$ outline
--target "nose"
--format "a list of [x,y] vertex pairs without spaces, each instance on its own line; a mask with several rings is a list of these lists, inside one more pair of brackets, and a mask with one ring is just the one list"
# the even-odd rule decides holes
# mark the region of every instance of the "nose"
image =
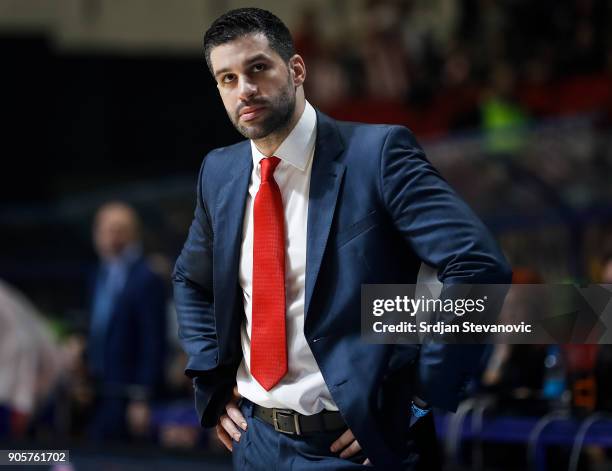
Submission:
[[254,96],[257,92],[257,86],[251,81],[245,77],[240,79],[239,88],[239,99],[243,101],[247,101]]

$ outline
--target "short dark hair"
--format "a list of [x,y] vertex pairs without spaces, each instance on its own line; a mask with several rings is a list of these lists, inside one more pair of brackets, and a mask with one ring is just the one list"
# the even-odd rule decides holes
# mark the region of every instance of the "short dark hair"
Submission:
[[276,16],[269,11],[257,8],[241,8],[231,10],[216,19],[205,33],[203,46],[207,65],[211,73],[214,73],[210,59],[210,55],[213,48],[220,45],[234,40],[246,35],[261,33],[265,35],[269,42],[270,47],[286,62],[294,55],[295,51],[291,34],[286,25]]

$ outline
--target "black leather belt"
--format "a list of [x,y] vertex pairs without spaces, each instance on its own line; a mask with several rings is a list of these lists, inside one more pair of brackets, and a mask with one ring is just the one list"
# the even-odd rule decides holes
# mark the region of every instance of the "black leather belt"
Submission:
[[313,415],[304,415],[294,411],[286,409],[266,408],[253,403],[253,415],[273,426],[276,431],[287,434],[296,435],[301,435],[319,432],[327,432],[339,430],[347,427],[338,411],[329,411],[325,410]]

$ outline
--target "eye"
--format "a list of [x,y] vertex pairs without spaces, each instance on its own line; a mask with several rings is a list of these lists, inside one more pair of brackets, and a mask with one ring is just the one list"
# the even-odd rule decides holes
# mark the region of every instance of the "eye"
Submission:
[[221,81],[222,83],[227,84],[231,83],[235,78],[235,75],[233,74],[227,74],[222,76]]
[[253,66],[253,70],[254,72],[258,72],[262,71],[266,69],[266,65],[262,63],[258,63]]

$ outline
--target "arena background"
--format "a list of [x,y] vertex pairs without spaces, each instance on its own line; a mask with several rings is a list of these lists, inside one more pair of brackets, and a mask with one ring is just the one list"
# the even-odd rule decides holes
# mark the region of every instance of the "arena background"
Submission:
[[[612,5],[606,0],[527,1],[450,0],[268,1],[255,5],[273,11],[288,24],[308,69],[306,93],[311,103],[335,118],[355,121],[397,123],[411,127],[433,163],[494,232],[515,271],[516,282],[612,282],[612,192]],[[134,206],[143,220],[145,250],[154,268],[167,279],[182,244],[193,212],[195,181],[201,160],[208,150],[241,140],[229,122],[201,54],[202,34],[214,18],[230,8],[253,5],[242,1],[164,0],[0,0],[2,138],[0,144],[3,167],[0,189],[0,279],[28,297],[60,356],[74,362],[86,337],[88,308],[84,281],[97,262],[90,237],[94,211],[107,200],[122,200]],[[477,407],[453,418],[438,415],[439,434],[447,469],[562,469],[578,461],[571,450],[584,418],[610,408],[609,383],[610,354],[593,346],[561,346],[514,353],[502,373],[491,363],[473,392]],[[26,425],[15,428],[11,421],[14,398],[0,396],[0,448],[70,448],[75,469],[228,469],[229,457],[214,440],[197,426],[189,382],[181,375],[185,359],[177,343],[171,304],[169,299],[167,394],[153,410],[150,439],[119,443],[90,443],[84,433],[89,386],[76,378],[73,362],[57,373],[56,383],[43,398],[35,392],[41,365],[35,361],[18,373],[30,377],[33,406],[24,412]],[[588,432],[577,467],[595,470],[611,469],[612,423],[603,420]],[[562,413],[538,438],[537,445],[530,445],[538,419],[552,411]],[[0,349],[0,383],[18,371],[17,364]],[[37,340],[33,333],[20,348],[36,350]]]

